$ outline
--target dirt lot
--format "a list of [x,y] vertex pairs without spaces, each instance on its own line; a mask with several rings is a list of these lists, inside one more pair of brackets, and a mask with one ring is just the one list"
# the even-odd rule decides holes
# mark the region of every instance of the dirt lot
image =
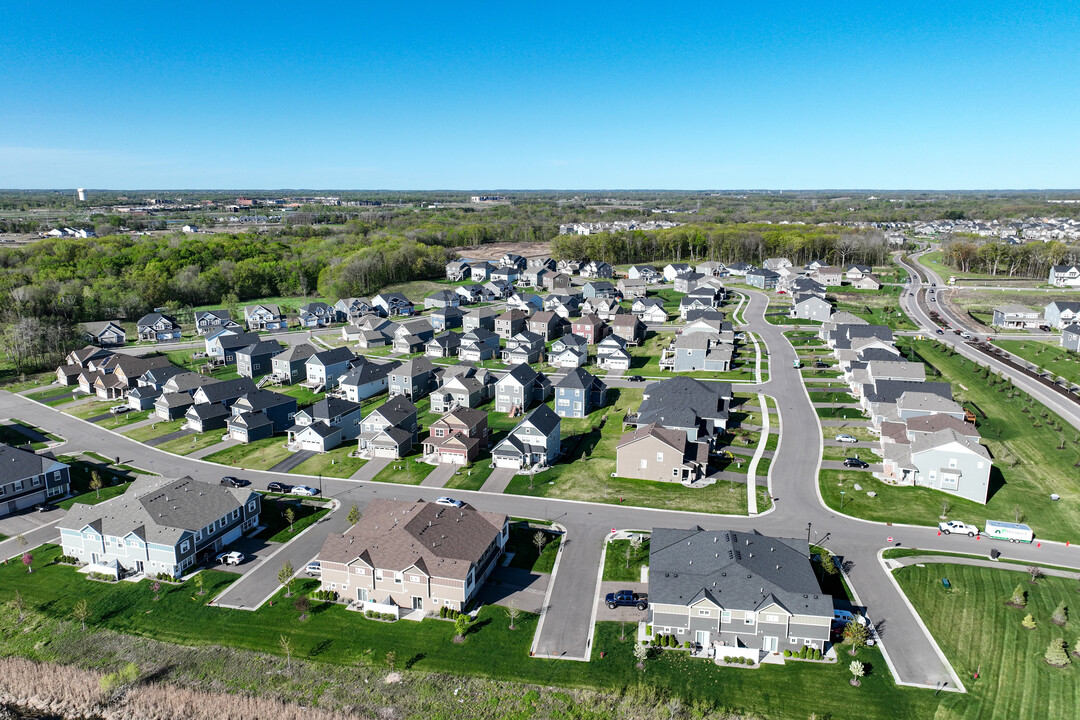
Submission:
[[507,243],[485,244],[478,247],[464,247],[454,248],[453,251],[464,257],[474,260],[483,260],[496,261],[506,253],[510,252],[527,258],[550,255],[550,242],[540,242],[536,243]]

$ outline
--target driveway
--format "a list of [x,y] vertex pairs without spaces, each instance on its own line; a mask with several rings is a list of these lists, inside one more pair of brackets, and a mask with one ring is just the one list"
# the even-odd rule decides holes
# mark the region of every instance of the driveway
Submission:
[[461,467],[460,465],[446,464],[440,464],[434,468],[424,480],[420,484],[426,487],[435,487],[440,488],[444,487],[447,483]]
[[629,623],[637,623],[647,620],[648,610],[639,610],[635,607],[618,607],[614,609],[608,608],[605,600],[606,594],[622,590],[629,590],[639,593],[648,593],[648,583],[617,581],[603,581],[600,585],[596,600],[597,612],[596,620],[600,622],[605,621],[625,621]]
[[513,469],[505,468],[494,468],[482,488],[483,492],[502,494],[516,473]]
[[545,595],[550,579],[550,575],[512,567],[500,566],[494,570],[482,588],[478,596],[479,601],[485,604],[494,604],[509,606],[512,602],[520,610],[533,613],[539,613],[543,605]]
[[145,441],[145,444],[152,447],[165,443],[172,440],[195,434],[195,431],[191,429],[185,429],[170,433]]
[[297,467],[305,461],[316,455],[316,451],[306,450],[301,450],[294,453],[269,469],[270,472],[280,472],[285,473],[289,472]]

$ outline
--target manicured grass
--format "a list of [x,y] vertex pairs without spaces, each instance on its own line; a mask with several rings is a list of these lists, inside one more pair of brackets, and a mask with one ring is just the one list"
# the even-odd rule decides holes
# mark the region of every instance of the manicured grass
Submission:
[[[1052,638],[1064,638],[1073,651],[1079,622],[1072,618],[1064,629],[1049,620],[1058,602],[1076,605],[1076,580],[1046,576],[1033,585],[1024,571],[1011,572],[1005,569],[928,563],[924,567],[908,566],[893,573],[969,691],[969,696],[955,705],[948,717],[962,719],[1063,718],[1074,717],[1080,704],[1080,667],[1075,656],[1071,665],[1061,669],[1048,665],[1042,658]],[[1004,605],[1016,586],[1021,584],[1027,595],[1027,608],[1019,609]],[[1030,612],[1038,624],[1034,630],[1023,629],[1020,621]],[[949,578],[951,590],[943,589],[942,577]]]
[[[49,406],[55,406],[70,403],[88,396],[78,394],[78,385],[74,386],[63,386],[53,387],[40,392],[30,393],[23,396]],[[63,397],[74,392],[76,394],[72,397]]]
[[367,461],[359,458],[349,457],[350,453],[356,451],[356,441],[350,441],[339,447],[325,453],[318,454],[306,460],[290,472],[297,474],[343,478],[350,477],[363,467]]
[[273,437],[252,442],[246,445],[237,445],[214,453],[203,459],[208,461],[251,470],[267,470],[292,455],[285,445],[285,439],[281,437]]
[[372,478],[372,481],[413,485],[418,485],[433,471],[435,466],[419,461],[418,456],[393,461],[386,467]]
[[492,470],[490,459],[486,458],[475,463],[470,467],[462,468],[459,474],[453,475],[444,487],[447,489],[480,490],[491,474]]
[[182,418],[170,421],[157,421],[149,425],[143,426],[130,430],[124,434],[137,441],[142,442],[180,430],[185,420]]
[[848,312],[866,320],[871,324],[885,325],[895,330],[912,330],[917,329],[915,325],[898,307],[898,298],[892,296],[876,297],[862,295],[839,301],[834,305],[837,312]]
[[823,426],[822,430],[824,438],[831,440],[842,434],[849,435],[859,440],[875,442],[880,441],[880,436],[872,431],[864,425],[854,423],[850,426]]
[[118,404],[123,404],[123,401],[118,400],[114,401],[96,401],[83,404],[64,410],[65,413],[84,420],[89,418],[108,413],[110,409]]
[[316,393],[308,388],[303,387],[298,384],[292,385],[284,385],[280,387],[269,387],[272,391],[295,398],[296,399],[298,408],[310,405],[321,400],[325,397],[325,393]]
[[841,461],[849,457],[857,457],[871,464],[878,463],[882,461],[880,456],[875,452],[866,448],[853,445],[837,446],[826,445],[824,448],[823,459]]
[[637,374],[647,377],[667,377],[682,376],[706,379],[717,379],[751,381],[755,379],[753,345],[742,345],[733,359],[734,370],[719,373],[699,371],[676,373],[660,369],[659,362],[663,348],[668,345],[672,337],[671,333],[653,333],[640,345],[629,349],[631,357],[631,367],[627,375]]
[[209,432],[182,437],[157,445],[157,449],[184,456],[207,447],[220,443],[226,431],[223,427]]
[[1062,377],[1073,384],[1080,383],[1080,354],[1066,349],[1057,344],[1046,343],[1028,340],[995,340],[993,343],[1011,354],[1038,366],[1042,370],[1050,372],[1054,377]]
[[126,413],[113,415],[96,423],[97,426],[112,430],[116,430],[149,419],[152,410],[146,410],[142,411],[130,411]]
[[0,443],[16,446],[21,446],[28,445],[35,451],[48,447],[49,442],[31,441],[30,437],[20,430],[21,427],[29,427],[17,421],[14,421],[9,424],[0,425]]
[[[89,505],[93,505],[122,494],[127,490],[129,481],[133,479],[133,475],[110,466],[106,463],[93,463],[74,456],[61,456],[57,458],[70,466],[71,488],[74,495],[56,503],[58,507],[67,510],[76,502]],[[104,486],[98,492],[89,488],[94,470],[98,472]]]
[[818,369],[807,366],[805,364],[800,370],[800,374],[805,378],[839,378],[842,374],[840,371],[831,369]]
[[[86,580],[69,567],[47,564],[60,554],[55,546],[35,550],[34,572],[28,575],[20,563],[0,567],[0,601],[8,603],[17,587],[30,612],[45,616],[44,627],[26,625],[20,634],[19,648],[52,641],[59,629],[56,622],[65,621],[63,632],[79,632],[70,619],[74,605],[84,598],[90,611],[87,629],[106,628],[120,632],[190,646],[222,645],[280,655],[279,637],[284,634],[292,641],[293,657],[345,666],[361,664],[382,667],[387,652],[394,650],[399,662],[418,672],[476,676],[559,687],[591,687],[618,692],[644,683],[680,699],[684,707],[696,706],[709,718],[721,707],[745,716],[803,719],[813,712],[822,718],[827,711],[834,720],[876,720],[934,717],[940,704],[951,707],[966,700],[917,689],[895,687],[878,650],[862,649],[858,657],[871,668],[860,689],[849,686],[847,664],[794,663],[751,670],[719,667],[672,650],[653,650],[644,672],[635,669],[632,640],[620,641],[620,623],[598,623],[592,647],[592,663],[566,662],[528,658],[538,616],[526,613],[517,618],[513,632],[501,608],[484,606],[462,644],[453,643],[454,624],[434,618],[420,622],[383,623],[366,619],[338,604],[314,602],[308,620],[299,622],[292,602],[281,592],[253,613],[205,605],[205,601],[219,595],[237,576],[213,570],[202,571],[206,595],[198,596],[193,582],[162,588],[160,600],[154,601],[148,582],[107,584]],[[317,580],[294,581],[294,591],[309,592],[317,587]],[[1,643],[16,634],[8,630]]]
[[815,407],[818,417],[825,419],[857,419],[865,417],[859,409],[846,407]]
[[[330,508],[320,505],[308,504],[298,499],[272,498],[264,495],[260,517],[261,522],[266,525],[266,529],[260,532],[257,537],[273,542],[285,543],[329,513]],[[294,521],[292,527],[283,515],[287,508],[292,508],[294,515]]]
[[[506,552],[515,554],[508,565],[512,567],[543,573],[551,573],[562,538],[562,534],[544,528],[532,527],[526,522],[516,522],[511,525],[510,534],[507,544]],[[538,532],[544,536],[542,551],[539,550],[533,540]]]
[[[634,552],[631,541],[627,539],[614,540],[607,543],[602,581],[616,581],[639,582],[641,578],[641,567],[649,564],[650,539],[646,538]],[[629,550],[629,560],[627,554]]]

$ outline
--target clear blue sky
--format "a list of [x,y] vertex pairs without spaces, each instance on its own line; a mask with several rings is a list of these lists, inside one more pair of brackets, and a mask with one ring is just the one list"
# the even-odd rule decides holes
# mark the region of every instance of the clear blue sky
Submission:
[[0,187],[474,189],[517,188],[940,188],[1080,188],[1080,13],[1074,2],[737,3],[426,3],[58,2],[0,1]]

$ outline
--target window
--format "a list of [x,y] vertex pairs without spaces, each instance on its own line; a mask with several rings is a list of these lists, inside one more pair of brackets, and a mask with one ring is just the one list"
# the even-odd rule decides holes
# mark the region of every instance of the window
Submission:
[[709,614],[709,610],[707,609],[699,609],[698,611],[698,615],[701,616],[708,616]]
[[255,512],[256,508],[256,503],[254,500],[249,503],[248,508],[249,512]]
[[37,487],[41,485],[42,484],[42,480],[41,476],[35,476],[32,480],[32,485],[33,487]]
[[731,611],[722,611],[721,616],[721,623],[731,623]]
[[685,629],[683,628],[678,628],[677,632],[679,635],[683,635],[685,633]]
[[381,569],[376,569],[375,572],[375,578],[378,582],[379,581],[383,580],[383,574]]
[[421,582],[421,580],[419,576],[412,575],[409,577],[409,581],[415,583]]
[[239,508],[235,508],[232,513],[233,520],[234,519],[238,519],[240,516],[240,510]]
[[659,462],[663,462],[664,456],[662,452],[657,452],[656,455],[656,461]]
[[798,644],[798,638],[794,637],[790,637],[789,639],[789,643],[792,644]]
[[644,457],[639,460],[639,469],[646,469],[647,467],[647,461]]
[[750,625],[754,624],[754,616],[752,612],[747,612],[744,616],[744,624]]
[[362,568],[356,568],[356,574],[360,575],[364,575],[366,574],[364,569]]
[[673,477],[679,477],[680,472],[680,468],[673,468],[672,471]]
[[181,553],[186,553],[189,551],[190,547],[190,543],[189,541],[185,541],[181,543],[181,548],[180,546]]
[[950,458],[949,461],[949,468],[956,468],[957,466],[957,459],[955,458]]
[[766,622],[775,623],[779,621],[778,615],[772,614],[768,614],[765,618]]

